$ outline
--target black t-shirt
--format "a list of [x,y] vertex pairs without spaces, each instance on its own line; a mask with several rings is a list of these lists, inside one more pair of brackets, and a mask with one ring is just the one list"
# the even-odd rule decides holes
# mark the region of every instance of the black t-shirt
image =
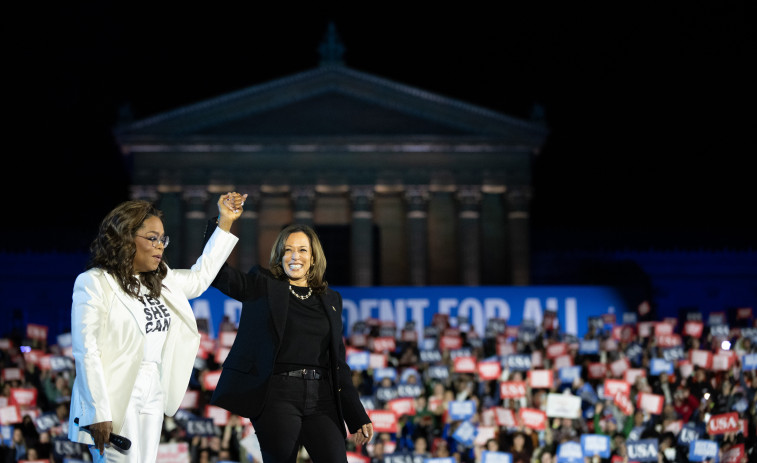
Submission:
[[[325,374],[329,367],[329,353],[330,325],[324,308],[319,298],[314,293],[303,300],[290,293],[288,314],[281,345],[274,370],[274,374],[305,368],[321,370]],[[308,288],[292,286],[293,290],[302,297],[308,293]]]

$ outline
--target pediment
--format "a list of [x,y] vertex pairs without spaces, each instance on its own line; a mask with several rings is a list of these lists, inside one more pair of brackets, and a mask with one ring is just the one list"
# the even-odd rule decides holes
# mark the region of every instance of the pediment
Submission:
[[229,141],[259,140],[263,138],[302,138],[386,136],[412,137],[493,138],[500,143],[538,147],[543,144],[547,131],[543,125],[509,116],[339,65],[326,65],[315,69],[254,86],[154,116],[119,128],[115,133],[122,144],[139,144],[140,140],[199,140],[220,142]]

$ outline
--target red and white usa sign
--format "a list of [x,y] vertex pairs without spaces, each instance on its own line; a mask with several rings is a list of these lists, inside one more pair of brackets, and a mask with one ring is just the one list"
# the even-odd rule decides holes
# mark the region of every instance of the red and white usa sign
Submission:
[[500,384],[500,394],[501,398],[506,399],[513,399],[518,398],[525,397],[526,393],[526,383],[523,381],[506,381],[501,383]]
[[724,413],[726,414],[713,415],[707,423],[707,434],[713,435],[738,432],[741,428],[741,424],[737,412]]

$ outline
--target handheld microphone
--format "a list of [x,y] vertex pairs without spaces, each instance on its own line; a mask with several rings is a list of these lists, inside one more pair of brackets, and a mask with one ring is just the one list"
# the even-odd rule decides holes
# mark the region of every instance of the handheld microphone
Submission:
[[[113,433],[109,434],[109,443],[120,450],[125,451],[129,450],[131,443],[130,439],[120,435]],[[89,426],[80,426],[80,428],[91,435],[91,430],[90,432]],[[77,424],[80,422],[78,417],[73,420]]]

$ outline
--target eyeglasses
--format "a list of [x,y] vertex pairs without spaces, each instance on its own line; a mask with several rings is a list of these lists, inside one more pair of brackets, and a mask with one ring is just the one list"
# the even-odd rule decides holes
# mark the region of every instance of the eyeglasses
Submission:
[[153,248],[155,248],[158,242],[162,244],[164,249],[168,247],[170,241],[169,236],[165,235],[161,237],[153,236],[148,236],[134,235],[148,240],[151,242]]

